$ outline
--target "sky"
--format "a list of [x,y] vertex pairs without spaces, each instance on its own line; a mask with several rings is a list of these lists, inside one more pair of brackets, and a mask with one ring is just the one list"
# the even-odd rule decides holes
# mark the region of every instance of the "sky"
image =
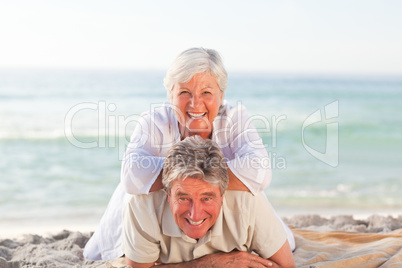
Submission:
[[229,71],[284,73],[367,74],[381,74],[402,75],[402,1],[380,0],[329,1],[309,0],[288,1],[270,0],[253,0],[243,1],[229,0],[179,1],[95,0],[0,0],[0,68],[85,68],[166,70],[177,54],[190,47],[214,48],[220,52]]

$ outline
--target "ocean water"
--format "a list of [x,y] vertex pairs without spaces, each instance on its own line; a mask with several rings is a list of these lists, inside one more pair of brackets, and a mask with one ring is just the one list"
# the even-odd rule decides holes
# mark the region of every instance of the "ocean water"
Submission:
[[[0,70],[0,233],[5,234],[10,226],[90,225],[95,227],[120,179],[120,160],[139,115],[166,100],[166,92],[162,84],[164,72],[79,70]],[[257,127],[269,153],[274,179],[266,192],[279,214],[321,213],[326,212],[347,213],[402,212],[402,77],[247,74],[230,73],[229,84],[225,98],[233,105],[240,103],[246,106],[253,123]]]

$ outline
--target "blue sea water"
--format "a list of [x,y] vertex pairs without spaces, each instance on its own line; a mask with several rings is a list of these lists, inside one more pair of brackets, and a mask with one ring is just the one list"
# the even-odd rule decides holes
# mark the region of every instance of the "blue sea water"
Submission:
[[[110,197],[119,181],[121,158],[139,114],[166,100],[166,92],[162,84],[164,73],[115,70],[0,70],[0,227],[0,233],[8,232],[5,226],[64,224],[85,224],[96,225],[105,209]],[[266,192],[279,214],[283,211],[292,214],[332,211],[354,213],[363,212],[368,213],[385,211],[402,212],[402,77],[247,74],[234,73],[229,75],[229,84],[225,98],[233,105],[240,103],[246,106],[254,124],[258,129],[269,154],[273,172],[273,180]]]

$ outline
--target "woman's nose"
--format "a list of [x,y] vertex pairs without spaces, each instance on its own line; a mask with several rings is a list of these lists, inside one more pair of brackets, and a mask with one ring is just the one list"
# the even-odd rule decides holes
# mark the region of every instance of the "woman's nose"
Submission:
[[201,104],[201,100],[199,96],[195,94],[194,94],[191,99],[191,104],[193,108],[195,108],[199,106]]

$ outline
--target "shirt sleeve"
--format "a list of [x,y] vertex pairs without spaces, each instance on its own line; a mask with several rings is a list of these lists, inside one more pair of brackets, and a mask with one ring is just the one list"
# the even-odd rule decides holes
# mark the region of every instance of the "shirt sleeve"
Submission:
[[257,253],[264,258],[268,258],[275,254],[283,245],[286,241],[287,237],[283,226],[275,214],[273,209],[267,198],[260,192],[255,196],[253,208],[253,214],[255,214],[251,217],[255,219],[253,224],[254,230],[251,245],[251,249]]
[[147,194],[158,176],[163,169],[163,165],[167,150],[176,142],[177,138],[174,129],[174,122],[169,113],[169,106],[163,106],[156,109],[151,112],[142,114],[139,119],[126,150],[122,161],[121,176],[121,181],[124,191],[130,194]]
[[152,195],[136,195],[131,197],[130,202],[128,202],[123,212],[123,224],[122,245],[123,253],[130,259],[139,263],[150,263],[155,262],[159,259],[160,249],[160,244],[156,237],[156,231],[158,229],[158,220],[151,201],[152,199]]
[[246,109],[242,104],[232,108],[226,108],[225,114],[219,118],[219,122],[215,122],[217,131],[216,139],[222,150],[226,159],[228,166],[235,176],[243,182],[251,191],[254,195],[261,191],[269,186],[272,177],[269,157],[262,140],[257,131],[252,123],[252,118],[249,117]]

